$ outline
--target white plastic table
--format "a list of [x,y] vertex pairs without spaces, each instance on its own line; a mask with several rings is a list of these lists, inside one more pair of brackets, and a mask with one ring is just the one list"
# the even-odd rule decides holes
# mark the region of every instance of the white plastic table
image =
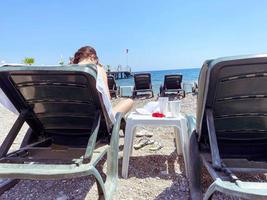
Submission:
[[183,136],[188,133],[187,132],[186,118],[181,114],[180,113],[178,117],[168,118],[170,117],[161,118],[157,118],[153,117],[150,115],[141,115],[134,112],[128,116],[126,124],[125,136],[124,147],[123,155],[122,172],[122,177],[126,179],[127,177],[128,179],[128,170],[130,157],[132,153],[133,143],[134,138],[135,134],[135,130],[137,126],[170,126],[174,127],[175,133],[175,141],[177,149],[177,153],[178,155],[182,155],[183,147],[181,141],[183,141]]
[[121,97],[126,96],[132,96],[133,88],[133,86],[120,86],[120,96],[123,96]]

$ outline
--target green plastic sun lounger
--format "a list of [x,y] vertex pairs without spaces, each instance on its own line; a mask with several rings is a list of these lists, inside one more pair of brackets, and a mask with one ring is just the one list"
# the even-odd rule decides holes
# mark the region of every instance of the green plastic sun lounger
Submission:
[[193,94],[197,94],[198,92],[198,86],[197,82],[195,82],[193,83],[192,92]]
[[110,75],[109,74],[107,78],[108,80],[108,85],[111,98],[112,97],[118,98],[116,97],[118,97],[119,89],[119,88],[116,83],[114,76]]
[[192,117],[188,117],[188,137],[185,137],[184,146],[184,156],[186,168],[186,173],[189,179],[191,196],[192,199],[202,199],[201,178],[200,170],[202,163],[214,181],[208,188],[203,199],[211,199],[213,194],[217,191],[229,195],[250,199],[267,199],[267,182],[248,182],[241,179],[235,172],[250,173],[267,173],[267,70],[267,55],[254,55],[251,56],[222,58],[205,62],[201,70],[199,80],[199,87],[197,103],[197,115],[196,120]]
[[160,86],[160,96],[164,97],[171,93],[176,93],[179,98],[181,96],[183,99],[185,96],[185,90],[182,89],[182,83],[183,75],[179,74],[172,74],[170,75],[165,75],[164,77],[164,81],[163,85]]
[[[97,74],[95,66],[91,65],[80,66],[76,65],[64,66],[47,67],[27,66],[1,67],[0,72],[0,85],[2,89],[13,104],[20,113],[13,126],[2,144],[0,148],[0,178],[41,180],[48,179],[65,179],[93,175],[95,178],[98,186],[99,198],[110,199],[116,188],[118,173],[118,142],[120,125],[122,114],[118,113],[116,116],[116,123],[112,125],[102,101],[101,94],[96,91],[96,76]],[[8,153],[11,146],[24,123],[28,124],[30,128],[25,135],[19,150]],[[106,153],[107,155],[107,169],[105,183],[95,166]]]
[[134,86],[132,96],[133,98],[137,97],[138,93],[151,93],[151,97],[154,97],[154,95],[151,82],[151,74],[149,73],[137,73],[139,74],[134,74]]

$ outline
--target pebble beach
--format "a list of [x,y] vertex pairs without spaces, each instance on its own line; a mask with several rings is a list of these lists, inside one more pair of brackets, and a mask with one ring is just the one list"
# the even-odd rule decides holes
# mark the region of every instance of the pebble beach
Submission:
[[[120,136],[119,169],[119,178],[117,191],[113,197],[114,200],[158,200],[190,199],[188,180],[185,175],[184,165],[182,156],[178,156],[175,149],[174,140],[174,132],[173,128],[153,127],[139,127],[137,131],[145,130],[153,133],[152,139],[156,141],[160,141],[163,146],[163,148],[155,152],[150,152],[148,145],[138,150],[133,150],[133,154],[130,160],[128,180],[121,177],[121,169],[123,150],[124,138]],[[12,188],[1,195],[0,199],[7,200],[32,200],[37,199],[41,200],[54,199],[58,200],[85,199],[98,199],[97,187],[94,179],[90,176],[81,178],[52,181],[54,180],[43,181],[22,180]],[[16,119],[15,115],[0,105],[0,141],[1,143],[8,132]],[[185,114],[195,115],[196,109],[196,95],[188,94],[181,102],[181,112]],[[22,139],[28,127],[24,125],[15,142],[12,147],[13,150],[19,148]],[[154,99],[146,99],[140,98],[134,100],[134,105],[133,109],[143,107],[148,101],[156,100],[156,96]],[[205,189],[212,181],[207,172],[203,168],[202,173],[202,181]],[[260,175],[255,175],[252,177],[245,177],[245,178],[257,180],[266,181],[266,176]],[[212,199],[237,199],[220,194],[216,194]],[[107,165],[104,158],[99,164],[98,169],[103,169],[104,173]],[[112,99],[113,105],[116,105],[121,99]],[[135,143],[140,139],[135,138]]]

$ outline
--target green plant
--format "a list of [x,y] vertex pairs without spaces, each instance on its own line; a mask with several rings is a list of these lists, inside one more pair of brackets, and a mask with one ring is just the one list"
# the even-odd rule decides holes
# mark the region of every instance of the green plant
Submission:
[[64,65],[64,61],[62,59],[59,63],[60,65]]
[[63,65],[62,66],[64,65],[63,55],[60,56],[59,65]]
[[31,65],[34,64],[35,60],[35,59],[30,57],[26,57],[23,61],[23,63],[27,65]]

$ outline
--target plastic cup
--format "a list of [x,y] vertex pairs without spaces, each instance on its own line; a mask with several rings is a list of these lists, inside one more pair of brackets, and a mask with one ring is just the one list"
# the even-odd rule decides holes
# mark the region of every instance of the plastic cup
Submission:
[[158,98],[160,113],[161,113],[165,115],[167,114],[168,110],[168,97],[160,97]]
[[179,114],[181,109],[181,101],[170,101],[169,103],[171,115],[173,117],[178,117]]

